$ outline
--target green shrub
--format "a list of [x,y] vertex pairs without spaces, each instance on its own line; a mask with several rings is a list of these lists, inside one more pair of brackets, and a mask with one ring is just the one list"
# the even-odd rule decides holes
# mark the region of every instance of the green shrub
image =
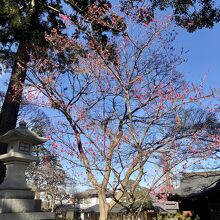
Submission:
[[[157,214],[157,217],[154,217],[153,220],[192,220],[192,218],[190,217],[185,217],[179,213],[173,214],[167,213],[169,214]],[[197,217],[195,220],[199,220]]]

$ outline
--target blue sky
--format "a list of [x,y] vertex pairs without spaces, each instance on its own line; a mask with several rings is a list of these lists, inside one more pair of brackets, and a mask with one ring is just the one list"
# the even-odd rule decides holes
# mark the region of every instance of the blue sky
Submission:
[[186,79],[195,82],[199,82],[201,78],[206,77],[206,88],[212,88],[210,87],[220,88],[220,39],[219,41],[220,33],[220,24],[218,24],[212,29],[205,29],[199,30],[193,33],[188,33],[185,29],[180,29],[176,44],[179,48],[183,47],[186,50],[190,51],[186,54],[187,62],[181,65],[179,69],[183,72],[186,77]]

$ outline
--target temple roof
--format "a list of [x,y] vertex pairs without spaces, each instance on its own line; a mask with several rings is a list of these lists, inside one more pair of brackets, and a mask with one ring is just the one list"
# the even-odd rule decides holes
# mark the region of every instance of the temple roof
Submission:
[[211,171],[207,172],[202,172],[184,173],[181,182],[180,188],[178,188],[174,194],[170,196],[169,200],[173,200],[188,199],[192,198],[201,197],[210,194],[220,192],[220,171]]

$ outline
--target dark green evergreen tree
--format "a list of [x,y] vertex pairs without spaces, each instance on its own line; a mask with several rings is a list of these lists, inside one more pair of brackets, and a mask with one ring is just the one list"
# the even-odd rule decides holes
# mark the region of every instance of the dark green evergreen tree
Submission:
[[152,209],[152,203],[149,193],[150,195],[150,189],[143,187],[139,185],[140,181],[138,179],[134,180],[130,179],[128,182],[128,183],[124,189],[124,194],[120,201],[117,201],[118,205],[121,205],[118,207],[124,207],[122,208],[126,211],[127,217],[129,220],[132,219],[138,219],[138,213],[143,210],[147,208],[148,209]]
[[122,4],[121,10],[128,14],[132,14],[136,21],[148,23],[154,19],[155,13],[156,11],[161,10],[163,11],[168,10],[173,16],[173,18],[179,26],[186,28],[190,33],[198,29],[205,28],[213,28],[214,24],[220,21],[220,5],[219,1],[209,0],[151,0],[147,1],[139,0],[121,0]]

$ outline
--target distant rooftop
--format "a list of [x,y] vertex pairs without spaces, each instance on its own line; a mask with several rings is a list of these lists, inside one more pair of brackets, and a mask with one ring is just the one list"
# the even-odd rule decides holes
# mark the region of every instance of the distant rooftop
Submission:
[[[116,204],[110,211],[110,213],[125,213],[127,212],[126,208],[119,204]],[[85,213],[99,213],[99,204],[97,204],[95,205],[90,207],[86,209],[82,210]],[[155,207],[151,204],[149,204],[142,207],[143,210],[154,210],[159,209],[159,207]],[[141,205],[135,204],[134,203],[133,209],[138,209],[140,206]]]
[[[85,190],[85,191],[73,194],[73,197],[79,199],[85,198],[89,198],[98,197],[98,191],[95,189],[87,189],[89,190]],[[106,197],[110,197],[109,198],[113,196],[113,194],[110,190],[106,192]]]

